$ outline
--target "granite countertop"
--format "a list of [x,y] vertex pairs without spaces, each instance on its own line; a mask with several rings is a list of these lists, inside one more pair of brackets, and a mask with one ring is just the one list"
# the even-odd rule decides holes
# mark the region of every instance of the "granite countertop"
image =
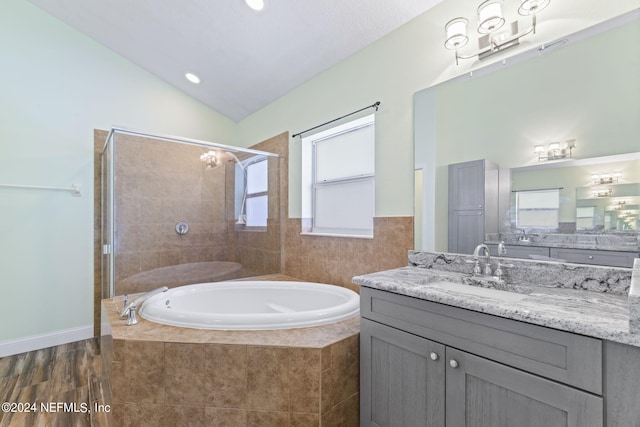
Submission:
[[[634,346],[640,347],[640,330],[630,333],[630,309],[633,314],[626,294],[603,292],[565,288],[549,285],[521,284],[512,284],[475,279],[465,273],[410,266],[354,277],[353,282],[359,285],[493,315]],[[508,290],[510,295],[503,294],[505,298],[498,292],[493,294],[478,292],[477,286]],[[636,285],[640,286],[640,278],[633,280],[632,294]],[[451,290],[442,282],[452,282]],[[640,262],[636,262],[636,266],[640,269]],[[513,294],[523,294],[522,298]]]

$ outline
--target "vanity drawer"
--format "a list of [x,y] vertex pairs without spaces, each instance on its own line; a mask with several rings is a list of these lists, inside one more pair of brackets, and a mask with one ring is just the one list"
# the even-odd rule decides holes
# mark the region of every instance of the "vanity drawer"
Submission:
[[574,263],[601,265],[617,267],[633,267],[634,259],[638,257],[638,253],[617,251],[581,249],[561,248],[551,248],[550,252],[552,258],[559,258]]
[[597,394],[602,394],[602,344],[600,340],[544,327],[459,308],[384,291],[361,287],[361,316],[443,344],[554,380]]
[[[509,258],[531,259],[531,255],[535,255],[547,257],[551,255],[548,247],[529,246],[522,244],[524,245],[505,245],[506,254],[499,256]],[[493,256],[498,256],[497,249],[497,244],[487,244],[490,250],[490,254]]]

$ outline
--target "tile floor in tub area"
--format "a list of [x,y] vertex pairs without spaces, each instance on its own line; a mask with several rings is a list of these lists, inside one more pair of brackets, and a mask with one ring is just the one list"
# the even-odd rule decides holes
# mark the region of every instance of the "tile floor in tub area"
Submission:
[[[193,426],[284,427],[313,426],[350,427],[359,425],[359,316],[335,324],[309,328],[269,331],[209,331],[160,325],[139,318],[140,324],[128,328],[118,316],[121,301],[105,300],[103,306],[111,328],[111,334],[102,338],[102,352],[111,380],[113,426]],[[265,280],[296,280],[279,275],[264,277]]]

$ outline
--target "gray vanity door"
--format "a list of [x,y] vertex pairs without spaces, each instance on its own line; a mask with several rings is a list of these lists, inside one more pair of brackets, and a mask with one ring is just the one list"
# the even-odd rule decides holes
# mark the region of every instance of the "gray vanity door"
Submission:
[[483,215],[483,211],[454,211],[449,213],[448,251],[453,253],[472,254],[476,246],[484,241],[484,224],[485,220]]
[[448,177],[449,181],[448,192],[448,252],[471,254],[477,245],[484,242],[486,233],[495,233],[498,229],[498,201],[499,197],[498,176],[498,169],[496,165],[486,160],[474,161],[452,164],[448,168]]
[[449,210],[483,210],[485,207],[485,160],[477,160],[468,162],[460,163],[449,165]]
[[603,403],[602,398],[470,354],[447,347],[446,397],[447,401],[446,414],[446,427],[504,427],[519,426],[590,427],[603,426]]
[[412,427],[416,426],[441,427],[445,425],[445,369],[444,364],[445,346],[362,318],[361,326],[361,427],[390,427],[395,426]]

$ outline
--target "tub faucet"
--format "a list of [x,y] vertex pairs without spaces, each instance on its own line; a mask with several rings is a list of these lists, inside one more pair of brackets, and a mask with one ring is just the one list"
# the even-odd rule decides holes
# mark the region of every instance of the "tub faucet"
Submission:
[[156,289],[147,292],[141,295],[128,304],[125,303],[119,317],[123,318],[127,317],[127,326],[136,325],[138,322],[136,315],[136,311],[139,305],[149,298],[155,295],[160,293],[165,292],[169,289],[167,286],[163,286]]

